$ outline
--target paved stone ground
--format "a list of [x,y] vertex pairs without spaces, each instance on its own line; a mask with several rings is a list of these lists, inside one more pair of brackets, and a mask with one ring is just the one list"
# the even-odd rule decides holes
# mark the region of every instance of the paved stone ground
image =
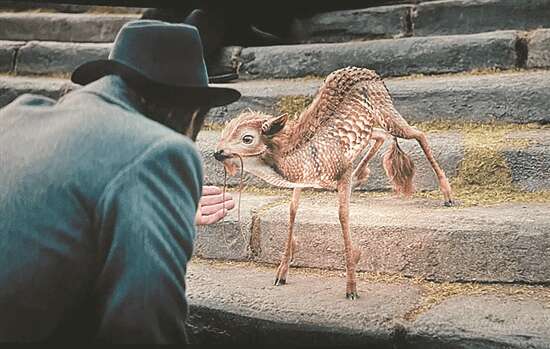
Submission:
[[190,306],[189,331],[194,344],[232,344],[318,346],[342,346],[388,348],[550,348],[548,325],[550,321],[550,289],[543,287],[468,284],[455,287],[449,285],[415,281],[404,278],[385,278],[378,275],[358,274],[359,300],[351,301],[345,299],[345,279],[343,273],[291,268],[292,280],[285,286],[273,286],[275,268],[251,263],[219,263],[195,259],[189,264],[187,290]]
[[[550,283],[550,261],[546,257],[550,250],[550,203],[512,203],[488,206],[444,208],[441,200],[391,198],[389,194],[379,198],[355,192],[350,207],[352,240],[359,246],[363,253],[357,269],[364,271],[399,274],[442,281],[526,282],[533,283]],[[232,210],[224,223],[220,223],[200,228],[196,244],[198,257],[233,260],[252,260],[276,265],[280,261],[287,235],[289,190],[266,195],[244,193],[241,200],[241,223],[237,223],[237,211]],[[309,193],[302,198],[295,225],[295,236],[299,244],[293,265],[343,270],[344,266],[343,245],[338,217],[336,193]],[[234,189],[231,194],[238,200]]]

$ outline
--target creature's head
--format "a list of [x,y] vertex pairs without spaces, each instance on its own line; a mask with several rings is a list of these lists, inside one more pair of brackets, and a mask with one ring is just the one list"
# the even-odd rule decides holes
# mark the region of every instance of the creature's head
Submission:
[[244,161],[246,158],[259,157],[268,150],[271,137],[281,131],[285,125],[288,118],[288,114],[283,114],[279,116],[273,116],[263,113],[250,110],[242,113],[237,117],[228,123],[222,132],[221,138],[216,147],[214,156],[218,161],[222,161],[226,169],[230,175],[236,175],[238,161],[235,160],[240,156]]

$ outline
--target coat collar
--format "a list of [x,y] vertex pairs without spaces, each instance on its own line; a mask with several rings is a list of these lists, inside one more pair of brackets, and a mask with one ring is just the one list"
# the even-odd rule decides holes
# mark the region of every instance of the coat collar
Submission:
[[65,96],[60,102],[70,99],[70,95],[75,95],[83,93],[88,93],[96,95],[131,112],[142,114],[144,114],[140,107],[141,104],[138,96],[130,89],[125,81],[120,77],[116,75],[108,75],[101,78]]

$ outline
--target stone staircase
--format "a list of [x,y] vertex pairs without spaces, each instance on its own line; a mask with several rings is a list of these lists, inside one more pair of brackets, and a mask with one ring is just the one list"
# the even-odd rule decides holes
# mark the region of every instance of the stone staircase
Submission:
[[[273,188],[245,174],[240,222],[234,209],[224,222],[198,229],[194,261],[190,267],[191,332],[197,342],[363,344],[394,348],[487,347],[550,348],[548,330],[550,319],[550,258],[550,9],[550,0],[443,0],[325,13],[293,22],[292,44],[266,47],[225,47],[209,66],[211,72],[238,71],[240,80],[226,85],[238,89],[244,97],[228,106],[211,110],[199,139],[208,184],[223,185],[223,171],[212,155],[222,125],[247,107],[270,113],[299,113],[312,99],[326,75],[333,70],[350,65],[369,67],[383,76],[399,111],[412,123],[427,131],[436,157],[452,181],[460,206],[444,209],[431,171],[416,142],[400,142],[417,164],[416,186],[419,192],[411,199],[393,198],[379,158],[372,160],[370,182],[354,191],[351,209],[352,236],[364,253],[358,269],[364,279],[356,309],[343,299],[343,250],[337,216],[335,192],[306,191],[298,213],[296,232],[300,245],[287,287],[270,287],[286,236],[289,192]],[[106,57],[115,34],[123,23],[139,17],[140,10],[78,7],[32,9],[14,10],[12,4],[0,2],[0,108],[24,93],[37,93],[56,98],[79,87],[67,80],[71,71],[84,61]],[[230,178],[228,182],[235,197],[239,178]],[[385,307],[387,290],[393,305]]]

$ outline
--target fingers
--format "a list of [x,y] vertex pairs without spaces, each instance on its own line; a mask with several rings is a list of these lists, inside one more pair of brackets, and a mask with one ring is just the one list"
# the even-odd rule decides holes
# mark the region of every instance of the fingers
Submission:
[[[201,205],[206,206],[218,204],[223,202],[224,198],[223,194],[217,194],[213,195],[203,195],[201,199],[200,198]],[[233,200],[232,196],[228,193],[226,193],[225,196],[225,201],[226,203],[233,202]]]
[[216,223],[223,219],[223,217],[227,214],[227,210],[219,210],[214,213],[210,215],[204,215],[200,216],[197,220],[197,225],[207,225]]
[[234,201],[229,201],[225,203],[226,204],[221,203],[213,205],[204,205],[201,207],[201,211],[202,215],[210,215],[216,213],[214,212],[220,211],[224,209],[229,210],[233,209],[235,205]]
[[202,195],[205,196],[211,195],[215,195],[223,193],[222,189],[216,186],[203,186],[202,191]]

